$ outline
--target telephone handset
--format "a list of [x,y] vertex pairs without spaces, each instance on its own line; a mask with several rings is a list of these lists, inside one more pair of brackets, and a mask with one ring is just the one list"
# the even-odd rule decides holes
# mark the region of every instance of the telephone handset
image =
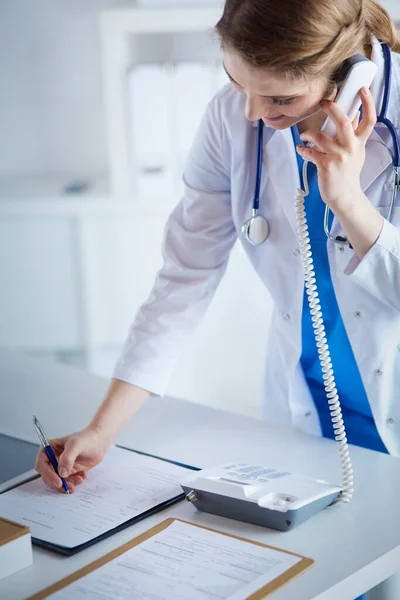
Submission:
[[[336,74],[335,79],[341,87],[334,102],[339,105],[352,121],[355,117],[361,105],[360,91],[362,87],[370,88],[378,69],[376,64],[371,61],[361,54],[357,54],[347,60]],[[334,138],[336,134],[336,128],[332,120],[327,118],[322,126],[321,131]]]
[[[342,487],[321,481],[257,465],[249,465],[245,463],[234,463],[200,471],[194,475],[190,475],[182,484],[187,500],[192,502],[199,510],[272,528],[285,531],[306,520],[324,508],[337,502],[349,502],[353,492],[353,473],[333,370],[319,302],[304,203],[304,198],[308,195],[307,166],[309,161],[305,161],[303,168],[305,191],[299,190],[295,206],[300,248],[303,262],[306,286],[320,363],[323,370],[325,389],[339,451],[342,474]],[[361,105],[360,92],[362,87],[370,87],[377,71],[376,65],[362,55],[355,55],[346,61],[336,76],[340,88],[335,101],[353,121]],[[336,127],[328,117],[321,128],[328,136],[335,137]]]

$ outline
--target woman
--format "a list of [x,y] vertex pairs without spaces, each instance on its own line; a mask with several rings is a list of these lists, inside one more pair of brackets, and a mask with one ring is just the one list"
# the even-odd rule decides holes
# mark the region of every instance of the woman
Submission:
[[[275,0],[227,0],[217,28],[222,44],[225,69],[232,81],[210,103],[193,145],[184,174],[185,196],[172,213],[165,230],[164,265],[157,277],[151,295],[136,317],[107,393],[90,424],[82,431],[51,441],[59,458],[60,475],[66,478],[71,491],[84,480],[86,471],[100,462],[116,434],[137,411],[149,393],[163,394],[180,351],[201,319],[226,268],[229,253],[251,212],[256,164],[257,123],[264,121],[263,175],[259,207],[270,223],[270,235],[265,243],[255,247],[242,239],[250,260],[273,297],[275,305],[266,375],[264,414],[267,419],[331,437],[333,432],[304,289],[304,277],[296,227],[294,200],[304,158],[309,160],[310,193],[305,202],[322,308],[349,442],[400,456],[400,430],[396,420],[400,410],[395,401],[395,378],[400,372],[400,207],[394,210],[391,224],[384,218],[390,203],[392,170],[390,141],[376,125],[376,109],[380,110],[384,85],[384,61],[380,41],[391,47],[393,66],[389,117],[400,128],[400,44],[389,16],[375,0],[280,0],[278,12]],[[336,75],[345,60],[360,52],[379,65],[373,88],[361,90],[362,114],[351,121],[333,101],[341,84]],[[61,482],[40,450],[35,467],[48,485],[61,490]],[[331,233],[347,238],[352,247],[327,242],[322,220],[326,204],[334,215]],[[328,115],[336,123],[337,133],[335,140],[318,131]],[[313,142],[314,148],[301,147],[300,142]]]

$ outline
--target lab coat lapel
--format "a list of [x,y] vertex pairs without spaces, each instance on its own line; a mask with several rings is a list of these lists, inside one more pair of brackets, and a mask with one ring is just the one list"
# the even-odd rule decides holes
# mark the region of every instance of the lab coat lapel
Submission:
[[[297,230],[295,214],[295,202],[297,190],[300,186],[296,155],[292,134],[290,129],[279,131],[273,131],[264,147],[263,158],[263,168],[265,175],[265,182],[263,187],[263,191],[268,199],[268,201],[278,202],[281,206],[288,220],[293,231],[297,236]],[[271,131],[269,130],[266,138]]]
[[[368,188],[375,180],[392,162],[392,157],[390,149],[392,149],[392,143],[390,133],[384,125],[378,123],[368,140],[366,146],[366,159],[361,174],[361,186],[364,192],[367,192]],[[371,59],[378,66],[378,71],[371,87],[371,92],[375,103],[377,114],[380,114],[382,107],[382,102],[385,89],[385,62],[382,47],[379,41],[374,36],[372,39],[372,54]],[[398,62],[392,53],[392,83],[390,91],[390,100],[388,108],[389,118],[397,128],[399,120],[399,100],[398,77]]]
[[367,141],[366,148],[366,156],[360,179],[362,190],[366,193],[370,185],[376,180],[376,179],[392,162],[391,154],[386,144],[390,144],[391,137],[387,140],[386,131],[382,131],[382,136],[378,134],[376,130],[374,130]]

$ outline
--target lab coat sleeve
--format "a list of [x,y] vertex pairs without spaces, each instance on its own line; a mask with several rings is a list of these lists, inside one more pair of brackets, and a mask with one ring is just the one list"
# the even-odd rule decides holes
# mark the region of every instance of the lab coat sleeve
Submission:
[[229,161],[229,147],[222,124],[219,96],[210,103],[201,123],[189,155],[184,175],[184,197],[169,217],[164,233],[163,250],[163,266],[157,276],[149,298],[140,309],[131,327],[121,355],[114,369],[113,377],[136,385],[156,394],[163,395],[183,347],[190,338],[205,312],[226,269],[230,251],[237,237],[231,214]]
[[400,231],[392,224],[385,219],[383,227],[378,239],[361,261],[356,255],[353,256],[348,265],[345,272],[353,281],[369,292],[378,299],[395,309],[400,310]]

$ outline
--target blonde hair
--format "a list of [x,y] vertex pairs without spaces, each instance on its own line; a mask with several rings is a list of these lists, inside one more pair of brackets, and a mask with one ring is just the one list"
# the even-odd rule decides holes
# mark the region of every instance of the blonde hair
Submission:
[[376,0],[278,0],[226,0],[222,17],[216,26],[222,45],[238,53],[251,65],[271,69],[286,75],[290,79],[311,79],[323,76],[332,76],[347,58],[366,49],[371,44],[371,35],[387,44],[395,52],[400,53],[400,41],[395,27],[387,11]]

